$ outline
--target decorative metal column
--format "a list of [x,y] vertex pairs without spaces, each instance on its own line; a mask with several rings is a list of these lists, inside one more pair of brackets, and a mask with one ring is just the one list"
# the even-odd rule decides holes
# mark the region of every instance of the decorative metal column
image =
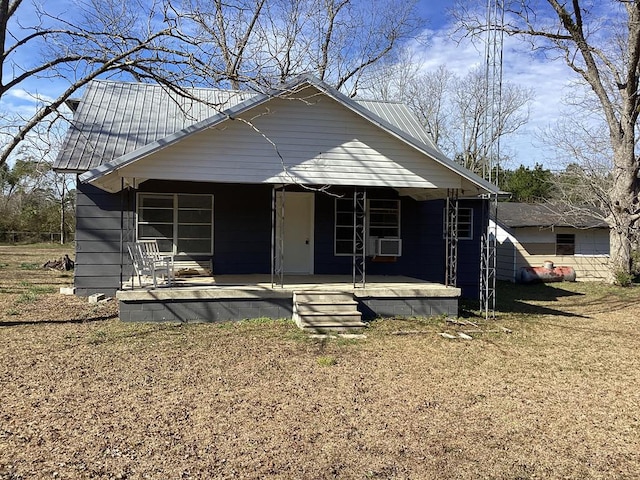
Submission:
[[[285,186],[279,188],[275,185],[272,190],[272,221],[271,244],[271,277],[272,289],[278,283],[282,289],[284,285],[284,232],[285,210]],[[280,191],[280,202],[278,199]]]
[[124,177],[121,181],[120,201],[121,199],[120,232],[120,288],[124,288],[125,266],[129,269],[128,274],[128,278],[132,279],[134,274],[130,262],[127,260],[128,256],[127,244],[136,241],[135,220],[135,203],[133,199],[135,195],[135,190],[129,186],[125,186]]
[[492,195],[485,200],[484,214],[484,218],[486,222],[486,229],[481,238],[481,257],[480,280],[480,308],[483,312],[486,320],[495,318],[496,298],[496,280],[497,258],[497,195]]
[[457,286],[458,246],[458,189],[448,189],[445,208],[445,255],[446,261],[445,286]]
[[364,288],[366,285],[366,195],[366,188],[359,189],[354,189],[353,208],[353,266],[352,270],[353,284],[354,288],[359,287]]

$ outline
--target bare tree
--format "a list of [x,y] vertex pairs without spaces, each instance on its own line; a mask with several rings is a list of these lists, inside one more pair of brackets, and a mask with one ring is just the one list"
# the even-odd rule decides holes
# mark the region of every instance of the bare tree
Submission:
[[452,142],[455,150],[452,154],[464,167],[478,174],[483,175],[483,165],[503,165],[508,159],[508,149],[502,149],[501,158],[487,162],[484,157],[489,150],[488,145],[517,132],[529,119],[528,103],[534,98],[532,91],[509,82],[503,82],[500,103],[497,107],[499,122],[492,131],[492,137],[488,139],[485,134],[487,126],[485,125],[486,113],[490,107],[486,95],[486,77],[481,69],[473,69],[463,78],[454,78],[452,90],[453,94],[452,101],[456,119],[454,125],[453,134],[456,139]]
[[302,0],[270,0],[266,6],[265,19],[260,25],[259,47],[256,51],[256,64],[263,67],[259,75],[261,82],[269,84],[274,83],[282,84],[291,77],[306,71],[310,71],[309,61],[303,52],[310,52],[311,42],[305,34],[310,28],[311,19],[308,13],[309,2]]
[[322,80],[352,95],[357,91],[360,78],[367,69],[392,53],[398,44],[416,33],[422,24],[416,8],[416,1],[399,2],[392,0],[374,0],[363,2],[356,0],[237,0],[230,2],[195,0],[186,0],[181,10],[180,26],[184,36],[190,36],[185,32],[196,31],[192,44],[196,47],[201,76],[217,80],[226,76],[233,88],[240,88],[244,82],[257,86],[273,86],[301,73],[312,73]]
[[46,84],[47,80],[62,80],[62,91],[51,98],[44,95],[33,96],[34,109],[28,113],[18,113],[0,118],[0,165],[4,164],[15,150],[35,129],[64,115],[63,107],[66,101],[90,81],[100,76],[124,72],[136,78],[150,78],[167,82],[167,65],[175,61],[178,50],[173,48],[173,30],[170,10],[158,3],[141,0],[75,0],[72,19],[66,12],[56,10],[52,2],[40,5],[17,0],[0,0],[0,101],[12,95],[23,95],[28,91]]
[[366,69],[388,55],[400,41],[415,33],[416,29],[419,25],[419,16],[415,6],[416,0],[399,2],[391,0],[374,0],[366,2],[360,2],[353,0],[326,0],[317,3],[319,7],[313,27],[318,33],[318,41],[312,43],[312,55],[314,70],[321,79],[333,84],[339,89],[346,88],[352,97],[356,94],[361,76]]
[[[29,112],[0,113],[0,165],[4,164],[20,144],[31,138],[37,145],[37,132],[65,118],[64,103],[95,78],[114,78],[161,83],[178,97],[188,95],[187,86],[221,86],[259,88],[278,84],[299,73],[313,73],[332,85],[355,94],[361,74],[375,63],[392,54],[398,43],[414,34],[421,25],[414,1],[374,0],[367,2],[355,0],[210,0],[72,0],[72,14],[51,2],[32,4],[23,0],[0,0],[0,102],[38,90],[40,94],[30,94],[33,107]],[[63,90],[45,96],[38,86],[46,85],[47,80],[59,80]]]
[[219,86],[225,82],[229,83],[230,87],[237,90],[246,83],[255,79],[256,67],[254,51],[258,27],[263,18],[262,12],[267,0],[237,0],[233,2],[222,2],[222,0],[185,0],[177,16],[181,26],[182,36],[192,48],[192,61],[189,65],[190,75],[200,80],[198,83],[208,83]]
[[540,135],[540,140],[553,148],[556,154],[555,197],[553,201],[562,205],[562,211],[574,214],[585,213],[595,216],[606,222],[608,214],[611,210],[610,199],[610,192],[612,188],[612,166],[613,153],[608,135],[606,123],[598,111],[592,111],[593,101],[585,103],[584,99],[577,104],[575,100],[576,96],[572,95],[573,108],[563,111],[559,120],[546,128]]
[[[535,50],[563,60],[589,88],[597,102],[607,130],[606,135],[611,147],[612,157],[610,169],[611,187],[607,192],[606,219],[611,228],[610,247],[612,279],[617,272],[628,274],[631,270],[631,248],[638,231],[640,217],[639,180],[640,163],[635,150],[637,135],[636,129],[640,107],[638,91],[640,59],[640,0],[611,0],[596,3],[583,0],[562,1],[556,0],[513,0],[505,2],[507,19],[503,30],[510,35],[518,35],[530,41]],[[485,28],[482,18],[461,5],[458,14],[464,28],[471,34],[481,33]]]
[[[483,139],[485,117],[488,106],[485,91],[485,78],[481,70],[473,69],[462,78],[442,66],[433,71],[423,72],[419,65],[408,66],[406,61],[379,70],[371,77],[367,79],[369,86],[368,93],[385,98],[394,96],[408,104],[419,117],[431,135],[436,145],[466,168],[482,175],[487,139]],[[516,132],[529,120],[528,104],[534,95],[531,91],[514,84],[504,82],[500,107],[500,123],[495,130],[495,138],[490,141],[495,141],[497,137],[506,137]],[[505,162],[506,155],[498,161]]]
[[427,130],[431,135],[436,145],[442,146],[452,140],[451,128],[454,124],[453,120],[452,107],[449,96],[452,88],[450,82],[452,73],[442,64],[437,69],[416,78],[408,84],[408,103],[422,120]]

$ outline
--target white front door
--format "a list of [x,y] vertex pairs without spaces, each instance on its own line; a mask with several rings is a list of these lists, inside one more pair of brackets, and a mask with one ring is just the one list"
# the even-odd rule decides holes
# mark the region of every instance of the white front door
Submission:
[[284,220],[280,215],[276,215],[277,224],[276,229],[278,236],[283,234],[283,256],[280,255],[280,242],[277,242],[278,259],[283,257],[284,273],[293,274],[313,274],[313,251],[314,201],[314,194],[305,192],[278,192],[277,200],[278,212],[282,212],[281,207],[284,196]]

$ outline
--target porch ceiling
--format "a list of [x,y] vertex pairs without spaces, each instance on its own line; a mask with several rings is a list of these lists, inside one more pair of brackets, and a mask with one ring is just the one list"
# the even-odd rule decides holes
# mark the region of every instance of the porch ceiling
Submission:
[[[406,196],[418,201],[434,200],[447,198],[450,194],[451,189],[445,188],[390,187],[398,192],[399,196]],[[138,188],[141,184],[150,179],[144,178],[123,178],[112,176],[101,179],[98,186],[107,191],[114,193],[119,191],[124,187]],[[487,193],[482,189],[480,189],[473,185],[469,184],[456,188],[459,197],[476,198]],[[326,186],[303,185],[306,187],[317,187],[320,192]],[[297,184],[290,184],[274,183],[275,186],[294,186]],[[364,187],[377,187],[377,185],[367,185]],[[354,187],[356,185],[348,185]],[[502,192],[498,195],[502,196]],[[175,178],[174,181],[179,181]]]
[[[371,187],[370,188],[382,186],[395,189],[400,196],[406,196],[418,201],[423,201],[441,199],[447,198],[450,194],[451,190],[458,190],[458,197],[476,198],[487,193],[487,191],[467,182],[462,182],[462,185],[458,185],[450,188],[442,188],[434,187],[430,188],[422,187],[395,187],[387,185],[334,185],[332,186],[365,187]],[[97,186],[107,191],[114,193],[119,191],[124,187],[138,188],[144,182],[152,179],[146,178],[122,178],[114,176],[108,176],[96,182]],[[312,184],[290,183],[271,183],[275,186],[299,186],[315,188],[319,191],[323,191],[327,185],[320,186]],[[173,179],[173,181],[182,181],[179,179]],[[500,197],[505,192],[500,192]]]

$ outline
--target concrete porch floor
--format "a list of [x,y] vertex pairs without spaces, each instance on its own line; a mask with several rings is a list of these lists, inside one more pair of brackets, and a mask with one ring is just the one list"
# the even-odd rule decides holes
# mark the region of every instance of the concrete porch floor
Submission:
[[317,275],[307,276],[285,276],[285,286],[272,286],[270,275],[217,275],[213,277],[199,277],[179,278],[170,286],[132,288],[119,290],[116,294],[120,308],[120,318],[124,321],[208,322],[266,317],[271,318],[292,318],[294,298],[294,293],[310,292],[347,293],[353,296],[364,321],[379,317],[457,315],[460,289],[409,277],[395,276],[369,276],[365,287],[354,287],[350,276]]
[[310,291],[343,292],[352,293],[357,297],[395,297],[399,296],[420,297],[460,297],[461,289],[405,276],[368,276],[365,287],[358,285],[354,287],[351,276],[345,275],[284,275],[284,285],[277,284],[273,286],[271,282],[271,276],[267,274],[251,274],[249,275],[225,275],[178,277],[169,285],[160,283],[156,289],[151,285],[131,288],[131,279],[117,294],[117,298],[122,300],[165,299],[209,298],[248,298],[252,297],[273,298],[287,298],[292,296],[293,292]]

